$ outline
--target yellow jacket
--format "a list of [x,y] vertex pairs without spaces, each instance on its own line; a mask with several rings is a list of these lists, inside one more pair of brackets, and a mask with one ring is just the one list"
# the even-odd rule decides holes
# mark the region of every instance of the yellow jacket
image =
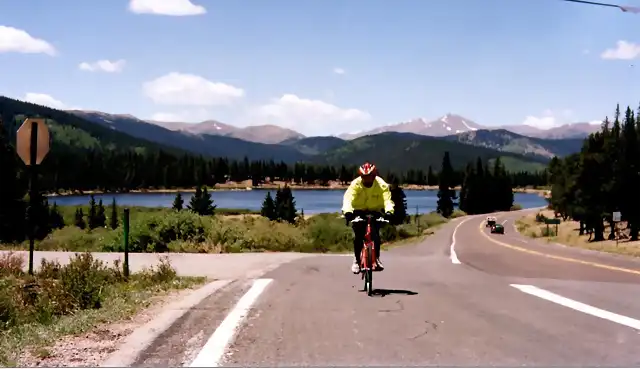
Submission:
[[389,185],[380,177],[376,177],[374,183],[370,188],[366,188],[362,183],[361,176],[351,182],[344,195],[342,211],[344,213],[352,212],[356,210],[382,211],[393,213],[394,209],[394,204],[391,198],[391,193],[389,189]]

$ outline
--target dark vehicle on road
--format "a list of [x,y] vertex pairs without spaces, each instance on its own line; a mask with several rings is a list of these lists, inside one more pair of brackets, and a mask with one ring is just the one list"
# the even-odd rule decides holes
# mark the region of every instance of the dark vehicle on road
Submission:
[[485,227],[493,227],[496,223],[496,218],[491,216],[490,216],[486,218],[486,223]]
[[494,224],[491,228],[491,233],[505,234],[504,233],[504,226],[500,224]]

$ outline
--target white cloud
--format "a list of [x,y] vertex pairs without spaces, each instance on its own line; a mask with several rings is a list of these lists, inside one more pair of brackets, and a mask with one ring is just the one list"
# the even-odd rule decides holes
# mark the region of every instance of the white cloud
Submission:
[[70,106],[55,98],[48,94],[41,93],[28,92],[21,100],[55,109],[62,110],[84,110],[80,107],[74,106]]
[[173,72],[144,83],[143,88],[144,94],[158,104],[171,105],[200,106],[206,106],[229,105],[241,98],[245,95],[245,91],[241,88],[218,82],[213,82],[196,75]]
[[347,72],[344,69],[336,67],[336,68],[333,69],[334,74],[343,75]]
[[522,124],[535,127],[541,129],[548,129],[560,126],[571,122],[574,116],[573,110],[566,109],[559,112],[548,109],[543,112],[542,116],[527,116]]
[[616,42],[616,48],[608,49],[604,51],[601,55],[601,59],[612,59],[629,60],[634,59],[640,57],[640,45],[629,42],[627,41],[621,40]]
[[126,63],[127,62],[121,59],[116,61],[102,60],[90,63],[86,62],[80,63],[78,67],[81,70],[93,72],[99,71],[109,73],[118,73],[122,71]]
[[22,100],[35,104],[45,106],[56,109],[67,109],[67,106],[61,101],[54,98],[50,95],[41,93],[36,93],[28,92]]
[[129,5],[129,10],[134,13],[139,14],[149,14],[175,16],[186,16],[201,15],[207,12],[203,6],[194,4],[189,0],[130,0]]
[[332,104],[319,100],[305,99],[292,94],[285,94],[281,98],[275,99],[270,103],[259,107],[254,114],[270,121],[269,123],[275,124],[309,134],[327,134],[345,131],[345,126],[351,124],[356,124],[370,120],[371,116],[367,112],[352,108],[341,108]]
[[24,30],[6,26],[0,26],[0,53],[5,52],[28,53],[43,53],[52,56],[56,54],[55,48],[45,40],[36,38],[32,36]]

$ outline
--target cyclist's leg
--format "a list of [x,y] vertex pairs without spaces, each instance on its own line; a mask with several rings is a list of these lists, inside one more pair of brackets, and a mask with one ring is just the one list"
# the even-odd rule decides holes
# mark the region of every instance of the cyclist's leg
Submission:
[[382,271],[384,268],[383,264],[382,264],[380,256],[381,256],[381,241],[378,227],[375,227],[372,232],[372,238],[374,242],[375,251],[377,263],[376,270]]
[[354,232],[354,241],[353,245],[354,255],[354,262],[352,266],[352,273],[360,273],[360,258],[361,252],[363,247],[364,237],[366,233],[366,225],[363,221],[358,223],[352,223],[352,228]]

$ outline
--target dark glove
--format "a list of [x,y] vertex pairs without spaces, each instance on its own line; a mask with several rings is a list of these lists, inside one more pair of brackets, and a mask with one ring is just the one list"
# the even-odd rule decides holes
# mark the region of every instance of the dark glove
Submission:
[[385,219],[389,221],[390,223],[394,218],[394,214],[390,212],[386,212],[385,217]]
[[355,220],[354,214],[352,212],[348,212],[344,214],[344,215],[346,222],[347,226],[354,218]]

